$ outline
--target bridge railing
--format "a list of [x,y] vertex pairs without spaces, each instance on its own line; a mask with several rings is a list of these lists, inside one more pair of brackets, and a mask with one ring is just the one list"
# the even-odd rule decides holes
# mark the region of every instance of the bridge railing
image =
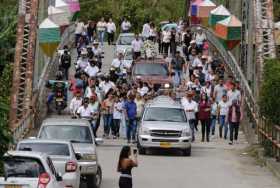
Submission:
[[[35,125],[35,118],[37,118],[41,120],[44,116],[44,109],[41,107],[45,108],[45,101],[46,95],[45,84],[46,80],[53,77],[55,73],[58,69],[58,59],[59,57],[57,53],[56,53],[50,61],[46,63],[38,84],[34,91],[32,92],[34,93],[32,101],[32,105],[28,111],[27,111],[23,117],[14,127],[11,131],[13,138],[14,143],[16,143],[27,135],[31,129],[33,129]],[[64,32],[61,38],[61,40],[60,44],[58,48],[59,49],[63,48],[64,45],[68,45],[70,43],[69,42],[73,41],[74,25],[70,25]]]
[[276,125],[272,125],[263,117],[259,117],[259,110],[257,102],[248,83],[248,82],[242,71],[235,58],[231,52],[226,50],[222,44],[218,39],[213,32],[207,28],[200,26],[204,31],[206,35],[208,40],[216,49],[225,61],[227,66],[237,81],[238,80],[240,83],[241,89],[243,93],[243,100],[248,109],[253,121],[253,123],[257,125],[256,131],[259,139],[259,143],[263,144],[264,140],[269,140],[271,143],[272,155],[280,162],[280,126]]

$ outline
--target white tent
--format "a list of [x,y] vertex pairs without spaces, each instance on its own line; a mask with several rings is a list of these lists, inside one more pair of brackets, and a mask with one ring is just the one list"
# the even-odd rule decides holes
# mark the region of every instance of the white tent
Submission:
[[56,0],[55,3],[55,8],[58,8],[64,10],[66,13],[67,11],[68,16],[72,15],[70,13],[69,5],[64,1],[62,0]]
[[70,25],[68,24],[70,23],[68,17],[69,16],[67,12],[61,9],[57,8],[56,8],[53,6],[49,6],[48,9],[48,15],[51,20],[56,24],[60,26]]

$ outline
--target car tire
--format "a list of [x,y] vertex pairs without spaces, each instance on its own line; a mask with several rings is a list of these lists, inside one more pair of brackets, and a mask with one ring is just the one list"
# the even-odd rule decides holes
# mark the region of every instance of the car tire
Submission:
[[183,150],[183,155],[186,156],[191,156],[191,147],[188,148]]
[[93,179],[94,179],[94,183],[93,188],[100,188],[102,180],[102,171],[100,166],[98,166],[97,172]]

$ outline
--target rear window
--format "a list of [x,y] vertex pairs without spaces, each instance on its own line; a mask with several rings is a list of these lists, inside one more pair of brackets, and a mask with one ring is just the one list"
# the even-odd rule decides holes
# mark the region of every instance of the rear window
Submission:
[[69,148],[67,144],[47,143],[21,143],[19,146],[18,150],[25,151],[33,151],[46,153],[49,155],[69,156],[70,156],[70,153]]
[[4,157],[4,164],[5,176],[8,177],[18,177],[31,178],[35,178],[39,177],[39,175],[45,172],[45,170],[40,160],[34,158],[20,157],[16,157],[12,156],[14,157]]
[[135,64],[134,73],[136,75],[140,75],[138,76],[144,75],[167,76],[168,74],[168,70],[166,65],[157,63],[138,63],[140,64]]
[[118,41],[118,45],[131,45],[132,41],[136,38],[133,36],[120,36]]

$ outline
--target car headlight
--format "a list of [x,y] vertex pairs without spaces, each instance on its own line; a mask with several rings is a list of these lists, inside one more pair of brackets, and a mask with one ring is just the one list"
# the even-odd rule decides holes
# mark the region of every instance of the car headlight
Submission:
[[97,158],[96,154],[83,154],[82,156],[82,160],[97,160]]
[[182,137],[187,137],[191,136],[190,129],[184,129],[182,132]]
[[149,129],[145,127],[141,127],[140,130],[140,135],[150,135],[150,130]]
[[170,88],[170,84],[168,83],[166,84],[164,84],[164,88]]

